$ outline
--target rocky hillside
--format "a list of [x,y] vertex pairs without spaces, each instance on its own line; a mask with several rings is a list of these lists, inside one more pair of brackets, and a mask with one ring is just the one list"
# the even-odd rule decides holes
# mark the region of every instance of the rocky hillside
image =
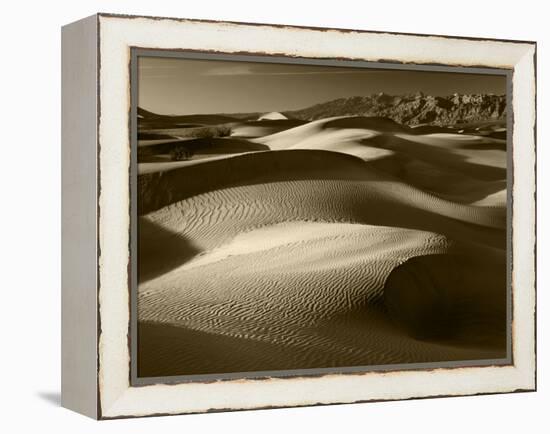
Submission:
[[388,117],[399,123],[407,125],[414,125],[425,124],[445,126],[474,122],[504,120],[506,116],[506,95],[480,94],[456,94],[443,97],[426,95],[422,93],[407,95],[394,96],[383,93],[366,96],[360,96],[338,99],[319,104],[300,110],[284,112],[288,117],[304,120],[314,120],[334,116],[351,115]]

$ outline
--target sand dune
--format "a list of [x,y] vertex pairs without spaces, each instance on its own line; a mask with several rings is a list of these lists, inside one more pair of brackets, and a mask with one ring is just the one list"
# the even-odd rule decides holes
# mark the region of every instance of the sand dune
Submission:
[[341,116],[339,117],[327,118],[318,120],[290,129],[274,134],[257,139],[256,142],[267,144],[273,150],[279,150],[295,146],[304,141],[312,144],[319,139],[323,140],[327,134],[328,135],[335,133],[345,137],[348,133],[351,138],[357,139],[375,136],[383,132],[407,132],[411,129],[400,125],[395,122],[385,118],[352,117],[348,116]]
[[438,149],[445,149],[450,154],[462,157],[468,162],[476,164],[505,169],[507,164],[506,153],[506,142],[503,140],[472,135],[456,134],[434,134],[418,136],[413,136],[401,134],[395,136],[416,143],[429,145]]
[[[333,180],[311,181],[302,180],[283,183],[251,185],[218,190],[211,193],[202,194],[160,209],[140,218],[140,249],[149,256],[148,240],[156,241],[158,231],[169,234],[162,248],[165,255],[172,259],[171,269],[181,265],[194,256],[220,248],[240,235],[262,227],[296,221],[307,221],[333,223],[349,223],[373,225],[386,225],[398,228],[438,233],[452,239],[469,240],[503,249],[506,241],[502,236],[502,229],[474,224],[476,220],[491,222],[496,210],[492,208],[466,207],[469,212],[464,215],[471,220],[466,224],[438,213],[436,209],[444,203],[422,195],[411,197],[409,201],[392,199],[382,191],[376,191],[352,181],[337,181]],[[158,275],[167,269],[159,270],[150,267],[148,276],[142,276],[142,281]],[[319,197],[325,197],[327,201],[321,201]]]
[[502,189],[490,194],[485,197],[473,203],[475,205],[482,206],[495,207],[506,208],[507,198],[507,189]]
[[[212,194],[214,202],[220,201],[218,208],[225,207],[226,196],[218,197],[222,192],[239,204],[244,199],[269,202],[280,200],[295,213],[322,219],[325,211],[343,219],[349,218],[373,219],[382,225],[384,218],[401,221],[399,217],[391,214],[403,209],[414,214],[429,214],[454,220],[445,225],[456,227],[456,221],[495,228],[504,228],[504,217],[499,210],[485,210],[446,201],[393,179],[382,173],[367,168],[362,160],[351,156],[334,152],[306,150],[289,150],[283,151],[246,154],[162,173],[141,177],[142,184],[140,202],[142,214],[189,198],[189,207],[195,209]],[[400,225],[415,225],[416,218],[409,216]],[[339,207],[343,207],[348,214],[341,215]],[[250,213],[257,219],[252,206]],[[313,210],[307,209],[310,202]]]
[[160,145],[168,143],[172,143],[180,141],[175,137],[171,136],[165,138],[159,139],[139,139],[138,142],[138,147],[147,146],[151,146]]
[[279,150],[287,148],[300,142],[300,141],[308,138],[323,131],[325,125],[332,120],[339,119],[339,117],[334,118],[330,118],[309,122],[305,124],[273,134],[258,138],[255,141],[259,143],[267,144],[271,150]]
[[270,135],[296,127],[305,124],[304,121],[289,119],[259,119],[259,120],[234,123],[231,127],[232,131],[231,135],[235,137],[257,138]]
[[[236,156],[234,153],[229,153],[225,154],[221,153],[220,154],[211,156],[209,155],[203,155],[201,158],[177,161],[174,161],[169,154],[162,154],[144,158],[142,162],[138,164],[138,172],[141,184],[147,184],[143,181],[149,178],[145,175],[152,175],[151,179],[155,179],[157,176],[162,175],[169,171],[180,168],[188,168],[194,166],[202,166],[204,163],[222,160]],[[239,153],[238,156],[245,153]]]
[[[407,128],[388,119],[342,116],[298,124],[271,113],[264,119],[233,124],[232,138],[207,139],[194,145],[201,158],[172,162],[141,160],[139,182],[139,266],[140,376],[171,375],[495,358],[504,356],[506,348],[506,157],[504,140],[485,135],[438,128]],[[156,143],[158,153],[174,144]]]
[[229,137],[214,137],[210,138],[200,138],[181,140],[164,141],[146,146],[143,146],[138,149],[140,160],[143,163],[147,156],[153,155],[166,154],[178,149],[184,149],[188,151],[190,155],[189,159],[199,156],[216,156],[222,154],[235,154],[254,151],[269,150],[267,146],[244,139]]
[[506,144],[503,140],[474,135],[468,135],[445,132],[425,134],[413,133],[414,129],[403,127],[387,118],[339,117],[310,122],[310,123],[253,140],[266,145],[272,150],[293,149],[320,149],[344,153],[356,156],[366,161],[387,157],[396,153],[401,157],[405,156],[452,170],[461,172],[470,177],[486,179],[505,179],[506,159]]
[[311,149],[332,151],[355,156],[365,161],[369,161],[393,155],[394,151],[363,145],[362,140],[378,135],[378,133],[359,129],[344,129],[342,130],[329,130],[312,136],[302,140],[295,144],[288,147],[287,149]]
[[283,120],[288,119],[286,116],[279,112],[271,112],[264,114],[259,117],[258,120]]
[[455,342],[466,342],[472,345],[504,346],[506,327],[506,262],[504,253],[479,247],[473,248],[471,246],[460,254],[453,253],[451,248],[447,254],[417,256],[409,259],[395,268],[386,279],[383,291],[385,303],[390,317],[412,337],[420,339],[451,339]]
[[[279,351],[269,351],[271,360],[281,369],[429,361],[479,357],[495,357],[502,354],[492,335],[484,337],[492,344],[480,350],[478,345],[463,339],[450,344],[412,339],[408,329],[404,332],[386,316],[383,301],[384,282],[393,269],[408,259],[420,255],[444,255],[450,244],[446,238],[432,233],[377,226],[333,223],[295,222],[261,228],[237,237],[226,245],[197,257],[181,266],[140,286],[139,310],[142,321],[164,326],[169,329],[177,327],[236,340],[236,352],[248,342],[253,341]],[[184,371],[172,370],[172,374],[187,372],[204,372],[204,349],[189,355],[191,345],[167,353],[166,357],[189,357]],[[266,349],[261,345],[257,352],[248,352],[249,362],[242,365],[241,370],[254,369]],[[163,357],[163,338],[158,337],[156,359]],[[230,354],[223,354],[222,359],[235,357]],[[224,280],[212,279],[222,273]],[[164,345],[172,345],[165,337]]]
[[464,170],[454,170],[436,163],[419,160],[409,156],[398,153],[380,159],[370,161],[368,165],[375,169],[397,178],[404,183],[449,201],[458,203],[475,205],[480,200],[505,188],[507,179],[483,180],[474,177]]
[[[430,144],[422,143],[418,136],[389,135],[385,134],[372,137],[364,142],[370,146],[378,147],[389,150],[414,159],[436,165],[447,170],[457,171],[476,179],[492,181],[498,179],[505,179],[506,175],[505,165],[506,163],[505,153],[501,151],[494,152],[491,150],[469,151],[476,154],[477,158],[473,158],[466,150],[458,150],[451,148],[445,146],[446,141],[442,140],[442,146],[435,146]],[[490,152],[489,157],[485,152]]]

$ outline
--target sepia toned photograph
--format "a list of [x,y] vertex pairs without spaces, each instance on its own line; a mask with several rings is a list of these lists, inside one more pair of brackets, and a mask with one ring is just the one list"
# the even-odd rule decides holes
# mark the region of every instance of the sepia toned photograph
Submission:
[[134,229],[137,374],[138,378],[306,372],[387,369],[394,367],[485,365],[510,362],[509,232],[509,109],[509,75],[503,71],[471,68],[383,66],[358,62],[356,66],[338,64],[236,60],[155,54],[137,56],[133,87]]

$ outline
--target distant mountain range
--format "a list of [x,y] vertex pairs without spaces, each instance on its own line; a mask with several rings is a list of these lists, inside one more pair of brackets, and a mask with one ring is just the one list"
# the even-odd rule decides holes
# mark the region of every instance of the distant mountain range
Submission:
[[506,120],[506,95],[482,94],[456,94],[443,97],[426,95],[422,93],[394,96],[382,93],[372,95],[341,98],[314,105],[304,109],[283,112],[287,117],[304,120],[314,120],[328,117],[349,115],[356,116],[377,116],[386,117],[408,126],[423,124],[446,126],[467,123],[502,120]]
[[199,125],[229,123],[236,120],[245,120],[270,119],[274,116],[280,119],[285,117],[297,120],[308,121],[337,116],[350,116],[383,117],[391,119],[403,125],[413,126],[418,125],[449,126],[464,124],[502,121],[506,121],[506,96],[491,94],[456,94],[448,96],[438,96],[426,95],[420,92],[415,94],[399,95],[392,95],[381,93],[365,96],[360,96],[341,98],[314,105],[303,109],[269,113],[268,115],[260,112],[183,115],[160,115],[138,107],[138,115],[140,126],[145,127],[150,124],[159,127],[163,124],[188,123]]

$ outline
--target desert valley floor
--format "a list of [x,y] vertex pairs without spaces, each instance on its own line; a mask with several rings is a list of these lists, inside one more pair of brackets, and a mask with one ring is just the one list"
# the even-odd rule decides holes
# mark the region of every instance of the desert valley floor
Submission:
[[382,117],[340,116],[307,121],[289,119],[280,113],[270,113],[255,119],[241,119],[218,115],[163,116],[139,110],[138,177],[139,284],[138,289],[138,375],[144,377],[487,359],[506,357],[506,123],[501,121],[444,127],[425,125],[412,128]]

